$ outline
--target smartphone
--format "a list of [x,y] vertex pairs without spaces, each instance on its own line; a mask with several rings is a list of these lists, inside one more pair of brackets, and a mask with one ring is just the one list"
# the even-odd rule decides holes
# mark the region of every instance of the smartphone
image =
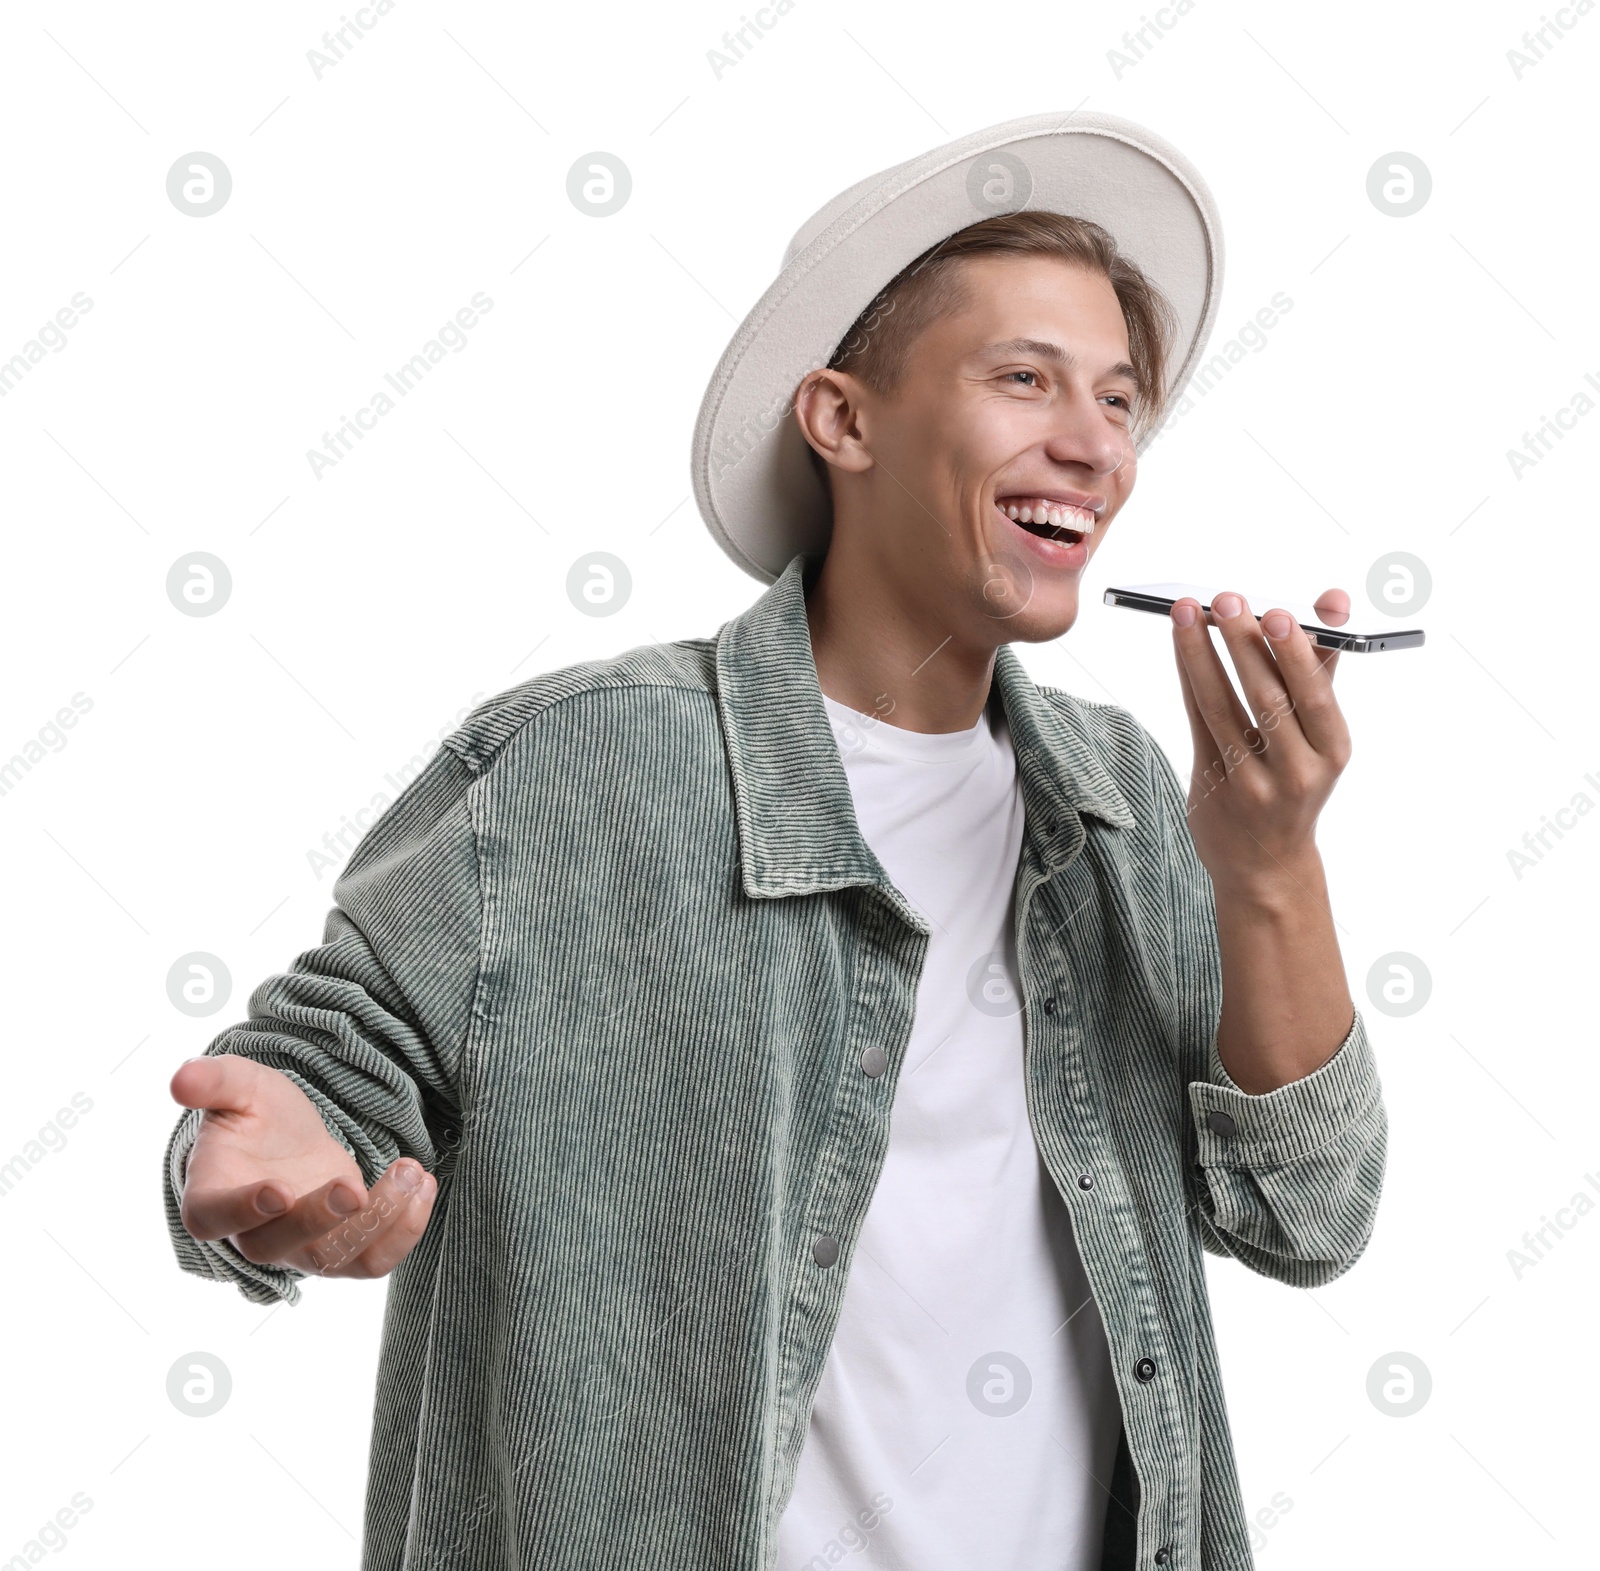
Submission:
[[[1322,648],[1361,653],[1420,647],[1426,641],[1423,629],[1410,629],[1358,632],[1347,626],[1335,626],[1322,620],[1314,608],[1284,601],[1245,594],[1246,605],[1254,616],[1276,607],[1287,610]],[[1213,590],[1189,584],[1166,583],[1107,588],[1104,595],[1104,604],[1168,615],[1178,598],[1193,597],[1200,602],[1209,625],[1215,625],[1209,611]]]

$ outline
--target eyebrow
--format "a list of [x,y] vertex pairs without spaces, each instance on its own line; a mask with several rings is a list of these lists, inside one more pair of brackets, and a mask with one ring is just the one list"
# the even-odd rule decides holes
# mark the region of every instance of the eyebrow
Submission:
[[[1016,354],[1029,355],[1050,360],[1065,367],[1076,366],[1079,357],[1052,342],[1027,338],[1016,338],[987,346],[981,353],[999,355]],[[1137,370],[1126,361],[1116,363],[1108,369],[1107,375],[1124,377],[1137,386]]]

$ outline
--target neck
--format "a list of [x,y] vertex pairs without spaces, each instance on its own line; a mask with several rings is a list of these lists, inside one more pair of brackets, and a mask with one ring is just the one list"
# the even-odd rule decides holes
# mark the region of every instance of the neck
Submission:
[[853,534],[835,530],[833,542],[805,602],[811,645],[821,691],[832,700],[906,730],[933,733],[967,730],[978,722],[991,689],[996,646],[975,646],[954,635],[952,618],[927,601],[911,597],[918,585],[847,548]]

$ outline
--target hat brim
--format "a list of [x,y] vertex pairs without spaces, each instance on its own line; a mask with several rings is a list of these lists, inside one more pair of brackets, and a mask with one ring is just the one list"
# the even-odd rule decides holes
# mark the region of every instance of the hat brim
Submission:
[[[968,135],[859,182],[825,205],[795,236],[779,275],[737,329],[711,378],[697,420],[691,457],[694,494],[709,530],[732,560],[763,583],[772,583],[795,553],[823,554],[831,531],[831,504],[792,413],[793,395],[805,374],[826,364],[840,340],[888,280],[937,242],[987,216],[1027,208],[1089,219],[1103,226],[1165,296],[1179,324],[1167,357],[1168,411],[1195,369],[1213,326],[1222,286],[1223,248],[1220,215],[1205,182],[1185,157],[1156,134],[1116,116],[1075,113],[1021,118]],[[1141,452],[1160,427],[1151,426],[1136,444]]]

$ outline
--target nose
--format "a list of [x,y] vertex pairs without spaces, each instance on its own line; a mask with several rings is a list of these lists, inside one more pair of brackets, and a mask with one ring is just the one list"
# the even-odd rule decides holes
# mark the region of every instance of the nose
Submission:
[[1084,467],[1096,477],[1108,477],[1134,459],[1132,436],[1128,426],[1117,424],[1091,392],[1085,389],[1062,401],[1046,442],[1046,453],[1054,462]]

